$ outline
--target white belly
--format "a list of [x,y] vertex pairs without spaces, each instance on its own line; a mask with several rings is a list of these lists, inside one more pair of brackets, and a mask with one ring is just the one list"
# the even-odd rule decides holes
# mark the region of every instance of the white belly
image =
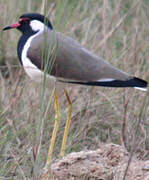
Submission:
[[[45,75],[44,72],[39,69],[33,64],[32,63],[29,59],[30,58],[25,57],[27,58],[24,58],[22,62],[23,64],[24,69],[27,75],[33,80],[37,82],[41,82],[44,78]],[[51,75],[46,74],[46,78],[51,79],[49,80],[54,80],[55,82],[56,78],[53,76],[49,76]]]
[[40,70],[33,64],[32,64],[28,58],[24,58],[26,59],[22,59],[24,60],[22,61],[24,69],[28,76],[33,80],[37,82],[41,81],[43,77],[44,73]]

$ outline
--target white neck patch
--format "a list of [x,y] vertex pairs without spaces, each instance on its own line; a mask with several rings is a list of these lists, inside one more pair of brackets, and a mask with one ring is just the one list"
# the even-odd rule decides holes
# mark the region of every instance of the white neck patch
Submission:
[[37,20],[32,20],[30,23],[30,25],[33,31],[41,31],[39,32],[44,31],[45,28],[47,28],[44,23],[41,22]]

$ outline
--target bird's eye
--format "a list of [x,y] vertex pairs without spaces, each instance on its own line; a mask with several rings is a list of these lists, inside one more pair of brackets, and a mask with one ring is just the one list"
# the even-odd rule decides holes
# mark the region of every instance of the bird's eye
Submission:
[[29,18],[20,18],[19,21],[20,22],[28,23],[30,20]]

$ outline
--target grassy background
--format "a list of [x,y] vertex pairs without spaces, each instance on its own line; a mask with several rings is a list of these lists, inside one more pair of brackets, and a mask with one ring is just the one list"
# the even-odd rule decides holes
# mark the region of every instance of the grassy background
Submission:
[[[1,29],[6,25],[16,22],[21,14],[28,12],[45,12],[56,29],[77,40],[83,45],[98,55],[103,57],[113,65],[131,74],[149,81],[149,25],[149,11],[148,13],[149,4],[148,0],[137,1],[135,0],[110,0],[82,0],[78,1],[68,0],[48,0],[47,2],[42,0],[32,0],[28,1],[24,0],[18,1],[0,0],[0,27]],[[4,33],[0,30],[0,129],[0,179],[29,179],[40,173],[40,169],[44,167],[53,126],[54,118],[54,114],[53,99],[48,110],[46,107],[53,90],[52,84],[46,89],[30,80],[25,74],[18,61],[16,50],[17,42],[19,38],[19,32],[13,30]],[[58,157],[66,119],[67,115],[67,104],[63,89],[64,87],[68,89],[70,97],[73,103],[73,116],[68,140],[66,153],[88,149],[95,149],[99,147],[101,142],[106,143],[112,142],[118,144],[123,144],[130,152],[135,136],[136,150],[136,155],[143,159],[149,159],[149,112],[148,103],[149,99],[148,94],[134,89],[119,89],[96,87],[88,87],[84,86],[56,84],[58,91],[62,117],[54,152],[54,159]],[[35,153],[38,148],[39,154]],[[139,122],[139,128],[136,127]]]

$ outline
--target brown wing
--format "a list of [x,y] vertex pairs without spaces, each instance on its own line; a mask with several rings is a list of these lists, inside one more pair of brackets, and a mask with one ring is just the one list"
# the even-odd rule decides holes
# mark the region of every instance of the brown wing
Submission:
[[60,77],[71,80],[84,81],[96,81],[102,79],[112,79],[123,80],[130,79],[129,75],[115,68],[111,65],[100,58],[83,47],[71,38],[64,36],[63,34],[57,33],[58,50],[57,57],[55,61],[55,72],[56,72],[55,76]]
[[48,67],[48,73],[58,78],[63,79],[77,81],[97,81],[101,79],[105,79],[126,80],[132,78],[127,74],[115,68],[97,56],[92,53],[88,50],[84,48],[78,43],[71,38],[68,37],[63,35],[63,34],[51,31],[48,31],[47,35],[41,34],[37,37],[31,42],[31,46],[28,51],[27,55],[30,59],[36,66],[42,70],[46,67]]

